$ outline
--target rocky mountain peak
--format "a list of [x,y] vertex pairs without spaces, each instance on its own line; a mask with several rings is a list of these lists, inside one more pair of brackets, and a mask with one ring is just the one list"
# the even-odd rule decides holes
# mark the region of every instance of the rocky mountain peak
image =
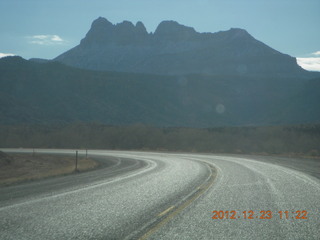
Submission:
[[113,26],[114,25],[105,18],[101,17],[98,18],[92,22],[91,29],[94,29],[99,28],[104,29],[109,27],[109,28]]
[[245,29],[237,28],[231,28],[231,29],[226,32],[228,32],[230,36],[229,37],[236,39],[242,38],[241,39],[247,38],[248,39],[253,39],[253,38]]
[[139,20],[136,24],[136,27],[135,25],[137,33],[139,33],[146,34],[147,32],[146,28],[142,22],[140,21]]
[[119,29],[123,31],[134,31],[135,26],[134,26],[132,22],[128,21],[124,21],[121,23],[119,23],[114,26],[116,27],[114,28]]
[[82,39],[80,44],[83,45],[88,45],[97,43],[98,44],[104,44],[110,37],[110,32],[112,32],[113,28],[113,24],[106,19],[107,18],[99,17],[98,19],[94,20],[92,24],[90,29],[86,35],[84,39]]
[[182,25],[175,21],[162,21],[158,26],[154,34],[155,37],[160,39],[163,40],[171,40],[175,41],[184,40],[188,40],[194,37],[198,33],[191,27],[189,27]]
[[139,44],[145,41],[148,35],[148,34],[145,27],[144,26],[141,22],[137,23],[136,26],[131,22],[129,21],[124,21],[121,23],[117,24],[114,28],[114,38],[113,40],[117,43],[123,45],[132,45]]
[[102,17],[97,18],[99,19],[94,20],[89,31],[84,39],[82,39],[81,44],[82,46],[87,45],[97,44],[102,45],[107,45],[111,43],[120,44],[120,45],[135,44],[138,42],[144,41],[148,34],[144,25],[140,21],[135,25],[129,21],[124,21],[115,25],[114,25],[106,19]]
[[114,25],[104,18],[100,17],[92,23],[91,28],[78,46],[58,56],[55,60],[74,66],[97,70],[107,70],[123,72],[138,72],[174,75],[194,73],[217,74],[265,75],[284,76],[304,76],[305,72],[297,64],[295,59],[279,52],[252,37],[245,29],[233,28],[215,33],[197,33],[194,28],[182,25],[175,21],[164,21],[159,24],[155,32],[149,34],[142,22],[137,22],[134,26],[133,22],[125,21]]

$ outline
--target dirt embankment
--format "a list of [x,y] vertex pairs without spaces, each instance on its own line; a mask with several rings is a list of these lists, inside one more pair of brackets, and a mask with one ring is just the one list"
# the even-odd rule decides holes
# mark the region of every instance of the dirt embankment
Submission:
[[[56,155],[34,154],[10,154],[10,155],[0,151],[0,185],[9,185],[14,183],[21,182],[38,179],[55,176],[69,174],[75,172],[75,156],[62,156]],[[97,167],[99,163],[91,159],[87,159],[79,156],[77,167],[77,172],[81,172],[89,170]]]

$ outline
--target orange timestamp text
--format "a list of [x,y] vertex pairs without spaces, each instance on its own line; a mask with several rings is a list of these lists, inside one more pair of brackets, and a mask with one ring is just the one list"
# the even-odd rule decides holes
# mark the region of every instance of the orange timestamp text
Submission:
[[275,211],[267,210],[255,211],[251,210],[241,211],[230,210],[225,211],[221,210],[216,210],[212,211],[213,214],[211,218],[214,219],[271,219],[274,217],[276,217],[280,219],[308,219],[307,216],[308,212],[306,210],[288,211],[289,210],[283,211]]

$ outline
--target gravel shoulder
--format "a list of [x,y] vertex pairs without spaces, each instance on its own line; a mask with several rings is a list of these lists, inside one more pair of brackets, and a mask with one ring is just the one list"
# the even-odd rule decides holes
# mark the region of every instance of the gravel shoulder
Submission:
[[[63,175],[70,174],[75,172],[75,164],[76,160],[75,156],[69,156],[57,155],[25,153],[14,154],[12,153],[9,154],[1,152],[0,155],[0,186],[4,186],[34,180]],[[78,159],[77,168],[77,172],[81,172],[91,170],[99,166],[98,162],[92,159],[81,156]]]

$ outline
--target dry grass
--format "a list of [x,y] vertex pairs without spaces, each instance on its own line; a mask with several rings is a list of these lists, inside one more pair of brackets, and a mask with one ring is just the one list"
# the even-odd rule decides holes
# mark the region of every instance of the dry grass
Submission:
[[[15,183],[20,182],[44,178],[61,175],[69,174],[75,172],[75,157],[69,156],[47,155],[37,154],[34,156],[31,154],[12,154],[9,163],[4,164],[0,164],[0,185],[7,185]],[[91,159],[80,158],[78,160],[78,172],[86,171],[94,168],[98,166],[97,162]]]

